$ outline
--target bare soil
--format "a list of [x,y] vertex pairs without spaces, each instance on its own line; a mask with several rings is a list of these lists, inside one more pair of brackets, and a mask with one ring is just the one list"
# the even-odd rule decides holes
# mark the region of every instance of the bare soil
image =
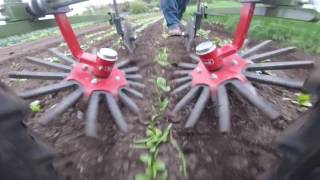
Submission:
[[[145,29],[137,40],[137,47],[134,57],[129,57],[121,47],[117,47],[120,58],[129,58],[140,68],[140,72],[143,76],[146,87],[142,92],[145,96],[145,100],[136,101],[143,111],[144,116],[140,119],[132,114],[123,106],[122,110],[129,124],[130,133],[124,134],[120,133],[106,107],[101,104],[98,125],[99,139],[90,138],[85,136],[83,115],[86,108],[86,102],[81,103],[70,109],[49,126],[43,126],[39,125],[39,119],[47,109],[60,101],[68,92],[63,92],[46,96],[40,99],[44,109],[39,113],[29,115],[25,122],[35,136],[41,139],[50,146],[56,155],[55,166],[61,179],[66,180],[97,180],[108,179],[121,180],[134,179],[135,174],[144,172],[144,166],[139,160],[139,155],[145,151],[132,148],[133,140],[144,136],[147,122],[151,119],[153,113],[152,106],[157,102],[156,91],[153,81],[158,75],[170,80],[178,62],[190,60],[183,44],[183,39],[179,37],[163,38],[163,23],[159,22]],[[158,126],[165,127],[169,122],[174,122],[173,135],[178,141],[186,158],[189,177],[190,180],[236,180],[253,180],[276,164],[279,157],[272,147],[273,140],[305,110],[282,99],[284,97],[293,97],[295,93],[278,87],[256,84],[259,93],[279,108],[283,114],[282,118],[272,121],[261,114],[258,110],[243,99],[231,93],[230,98],[232,111],[232,132],[228,134],[220,134],[217,127],[217,119],[212,103],[207,106],[195,128],[185,130],[183,126],[192,108],[192,104],[183,110],[177,119],[172,119],[165,117],[158,120]],[[38,81],[34,80],[20,81],[10,79],[5,75],[11,70],[22,70],[43,71],[47,69],[27,63],[22,56],[15,56],[8,61],[0,61],[0,79],[14,88],[17,92],[53,83],[55,81]],[[167,164],[170,180],[185,179],[180,170],[181,162],[175,149],[169,143],[160,146],[160,158]],[[169,58],[170,66],[163,68],[153,61],[159,53],[166,46],[169,50]],[[31,47],[29,43],[18,47],[22,49],[28,49],[30,56],[43,57],[50,57],[50,54],[38,47]],[[211,30],[210,37],[231,38],[231,34],[225,32],[222,28],[205,25],[204,29]],[[298,52],[290,55],[279,57],[278,60],[315,60],[316,57]],[[307,75],[304,70],[294,71],[276,72],[280,75],[302,79]],[[113,44],[115,37],[111,37],[104,42],[95,45],[96,48],[109,46]],[[180,99],[176,97],[171,99],[170,108]],[[280,48],[276,42],[268,50]],[[250,45],[258,43],[254,40]],[[198,38],[195,42],[201,42]]]

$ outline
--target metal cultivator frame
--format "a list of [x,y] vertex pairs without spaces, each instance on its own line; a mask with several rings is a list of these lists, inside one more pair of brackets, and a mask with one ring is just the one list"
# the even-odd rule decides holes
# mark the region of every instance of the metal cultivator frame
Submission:
[[120,15],[118,5],[116,0],[113,0],[113,2],[114,12],[109,12],[110,18],[111,16],[110,23],[110,24],[115,26],[116,28],[117,34],[120,36],[123,43],[125,47],[130,54],[132,54],[134,53],[135,45],[134,41],[136,40],[136,37],[131,24],[122,17]]
[[25,71],[19,72],[9,72],[9,78],[53,80],[61,80],[61,82],[31,90],[25,91],[18,94],[24,98],[32,98],[68,89],[73,89],[74,91],[63,98],[61,102],[51,109],[49,108],[41,120],[42,124],[47,124],[57,118],[69,108],[83,98],[88,101],[88,105],[86,113],[86,133],[90,136],[97,136],[97,130],[96,126],[100,100],[105,101],[118,127],[124,132],[128,131],[128,126],[122,114],[118,105],[117,100],[121,100],[130,110],[136,114],[140,115],[140,110],[137,105],[127,94],[140,98],[144,98],[141,93],[129,86],[144,88],[144,85],[138,82],[143,76],[136,74],[139,68],[127,66],[130,64],[130,60],[125,60],[117,62],[118,58],[117,52],[108,48],[103,48],[96,54],[87,53],[82,50],[76,36],[66,15],[67,9],[64,7],[55,10],[53,13],[57,24],[72,54],[75,59],[66,56],[56,49],[50,49],[51,53],[63,60],[64,64],[51,63],[34,57],[27,57],[28,62],[59,70],[63,72],[29,72]]
[[174,75],[179,77],[172,81],[179,86],[172,91],[171,95],[176,95],[181,92],[191,88],[191,89],[177,104],[171,112],[173,117],[186,105],[197,98],[196,103],[186,123],[185,127],[193,127],[199,119],[201,114],[209,100],[211,98],[216,107],[219,118],[219,130],[222,132],[229,132],[231,127],[229,102],[227,88],[239,94],[260,110],[271,119],[277,119],[281,114],[266,100],[258,94],[251,82],[255,82],[301,90],[303,87],[304,82],[287,78],[283,78],[270,75],[266,70],[279,70],[305,68],[312,68],[315,62],[309,61],[269,62],[263,62],[264,60],[295,51],[294,47],[285,48],[259,54],[255,54],[272,41],[265,41],[251,48],[241,51],[240,50],[245,42],[255,9],[256,3],[252,2],[243,3],[237,30],[234,35],[233,42],[222,47],[217,47],[211,42],[205,42],[200,44],[195,48],[198,56],[190,55],[194,63],[186,62],[179,63],[178,66],[184,70],[175,70]]

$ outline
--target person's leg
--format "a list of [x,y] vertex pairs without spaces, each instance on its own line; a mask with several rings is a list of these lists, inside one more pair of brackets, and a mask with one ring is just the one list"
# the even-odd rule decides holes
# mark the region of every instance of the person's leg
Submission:
[[179,10],[177,0],[160,0],[160,6],[163,12],[165,19],[167,23],[168,28],[173,28],[180,25],[180,20],[179,22],[178,16]]
[[178,19],[181,20],[183,16],[184,11],[185,12],[187,4],[188,4],[189,0],[176,0],[178,1],[178,5],[179,9],[178,7],[179,10],[178,15]]

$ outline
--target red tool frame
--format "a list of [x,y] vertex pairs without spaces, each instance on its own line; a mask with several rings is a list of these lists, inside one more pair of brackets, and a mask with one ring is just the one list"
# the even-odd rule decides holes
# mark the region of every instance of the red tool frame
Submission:
[[[65,80],[73,80],[79,83],[84,88],[85,92],[85,96],[89,96],[95,91],[106,91],[117,97],[119,90],[120,89],[128,84],[124,73],[111,63],[112,64],[107,64],[96,55],[85,52],[82,50],[75,34],[67,17],[65,13],[58,13],[54,14],[56,22],[60,30],[62,35],[70,50],[75,59],[80,63],[73,65],[71,72]],[[107,69],[111,69],[110,73],[102,72]]]

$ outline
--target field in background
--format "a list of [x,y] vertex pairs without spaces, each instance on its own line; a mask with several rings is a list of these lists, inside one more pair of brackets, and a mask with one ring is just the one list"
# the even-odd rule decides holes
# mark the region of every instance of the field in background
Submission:
[[[270,39],[275,40],[280,42],[284,45],[293,45],[309,53],[313,53],[320,54],[320,38],[319,34],[320,30],[320,22],[307,22],[290,20],[277,18],[263,17],[259,17],[255,16],[250,29],[250,37],[256,39],[261,40]],[[239,15],[228,15],[221,17],[209,17],[207,21],[214,25],[223,25],[229,32],[233,32],[237,25]],[[209,11],[213,8],[236,7],[242,5],[238,3],[233,1],[221,1],[216,0],[211,2],[208,6]],[[186,14],[187,18],[193,15],[196,10],[196,5],[192,4],[192,5],[188,7]]]

